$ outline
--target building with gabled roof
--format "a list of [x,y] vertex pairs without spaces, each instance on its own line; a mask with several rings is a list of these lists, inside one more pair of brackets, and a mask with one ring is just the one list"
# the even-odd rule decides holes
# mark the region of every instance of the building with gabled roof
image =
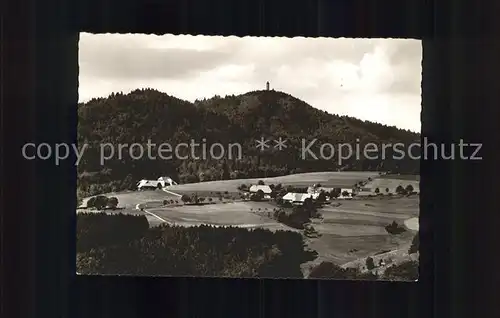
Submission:
[[249,190],[249,192],[254,193],[258,192],[260,190],[265,194],[269,195],[270,194],[273,192],[271,188],[267,185],[252,185]]
[[314,199],[314,195],[313,194],[305,193],[296,193],[290,192],[281,198],[285,201],[287,201],[293,204],[303,204],[304,201],[308,198]]

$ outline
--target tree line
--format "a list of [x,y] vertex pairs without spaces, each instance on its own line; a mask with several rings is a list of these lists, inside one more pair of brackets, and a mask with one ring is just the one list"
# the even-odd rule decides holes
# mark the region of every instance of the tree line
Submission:
[[166,225],[150,228],[145,216],[120,215],[109,215],[97,213],[78,214],[77,229],[77,271],[83,274],[122,274],[155,276],[159,275],[172,276],[213,276],[236,277],[284,277],[299,278],[303,277],[300,264],[316,258],[315,252],[305,251],[302,236],[296,232],[282,231],[274,232],[262,229],[249,230],[235,227],[217,228],[203,225],[195,227],[181,227]]
[[[274,232],[264,229],[251,230],[234,227],[217,228],[204,225],[193,227],[183,227],[164,225],[157,227],[150,227],[144,215],[129,215],[119,214],[109,215],[102,213],[84,213],[77,215],[77,271],[82,274],[97,274],[163,276],[261,277],[276,278],[304,278],[300,265],[316,258],[317,253],[306,249],[302,235],[292,231],[278,231]],[[377,279],[375,275],[362,273],[356,269],[343,270],[336,265],[322,263],[311,271],[310,278],[363,279]],[[396,270],[395,276],[399,275]]]

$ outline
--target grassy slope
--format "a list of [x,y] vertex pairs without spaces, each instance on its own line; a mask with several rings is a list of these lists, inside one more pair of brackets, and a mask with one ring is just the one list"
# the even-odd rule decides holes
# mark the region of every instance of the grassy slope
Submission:
[[320,183],[326,187],[339,187],[344,188],[351,187],[357,182],[364,181],[369,177],[379,176],[377,172],[313,172],[309,173],[294,174],[285,176],[268,178],[262,178],[242,179],[215,181],[204,182],[169,186],[168,189],[172,191],[207,192],[219,191],[222,192],[227,191],[231,193],[238,192],[237,187],[242,184],[250,185],[255,184],[261,179],[266,184],[277,184],[299,186],[303,187],[310,186],[316,183]]
[[307,240],[307,245],[318,252],[319,258],[305,265],[305,267],[318,264],[322,261],[329,261],[340,265],[365,258],[381,251],[403,249],[409,246],[415,232],[409,231],[397,236],[390,236],[383,227],[394,220],[402,223],[407,219],[418,216],[419,212],[419,201],[418,197],[388,200],[360,200],[344,201],[339,207],[327,207],[321,211],[324,220],[317,224],[312,224],[322,237]]

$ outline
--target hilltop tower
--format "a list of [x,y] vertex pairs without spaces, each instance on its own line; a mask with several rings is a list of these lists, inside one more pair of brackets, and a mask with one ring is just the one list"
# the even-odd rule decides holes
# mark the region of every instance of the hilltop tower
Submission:
[[269,91],[270,87],[269,81],[267,81],[266,84],[266,90]]

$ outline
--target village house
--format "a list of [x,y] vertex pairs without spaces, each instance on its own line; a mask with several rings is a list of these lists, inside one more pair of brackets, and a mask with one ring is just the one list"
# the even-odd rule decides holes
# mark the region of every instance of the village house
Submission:
[[137,184],[137,188],[138,190],[149,189],[164,188],[168,186],[176,185],[178,184],[169,177],[160,177],[156,180],[148,180],[144,179],[138,182]]
[[253,193],[257,193],[260,189],[264,194],[270,194],[273,192],[271,188],[267,185],[252,185],[249,190],[249,192]]
[[313,194],[305,193],[294,193],[290,192],[281,198],[283,199],[283,200],[291,203],[294,204],[300,205],[304,203],[304,202],[307,198],[311,198],[314,199],[314,195]]
[[268,185],[252,185],[249,190],[250,193],[257,193],[258,191],[262,191],[264,194],[264,198],[266,199],[270,199],[273,191],[272,190]]
[[335,188],[319,187],[311,186],[313,187],[308,187],[307,192],[311,194],[318,194],[322,191],[327,192],[325,193],[329,193]]
[[[340,194],[337,199],[352,199],[353,189],[349,188],[342,188]],[[343,194],[347,192],[347,195],[345,195]]]

